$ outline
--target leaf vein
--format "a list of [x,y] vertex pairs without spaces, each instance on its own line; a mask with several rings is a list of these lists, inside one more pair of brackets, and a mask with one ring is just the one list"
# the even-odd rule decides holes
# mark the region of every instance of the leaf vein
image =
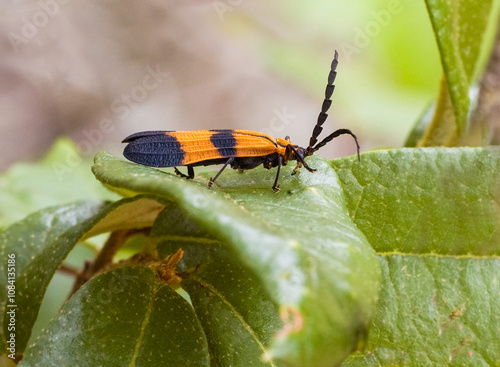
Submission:
[[[222,302],[228,306],[235,316],[240,322],[244,328],[254,340],[258,347],[262,350],[263,354],[267,354],[267,351],[265,347],[259,339],[257,335],[250,325],[246,322],[244,318],[228,300],[211,284],[205,281],[199,277],[193,274],[192,279],[194,280],[204,287],[209,289],[215,295],[220,298]],[[276,367],[276,365],[271,361],[268,361],[271,367]]]
[[457,255],[448,254],[428,253],[424,253],[420,254],[416,253],[407,253],[396,251],[391,251],[389,252],[377,252],[378,256],[386,257],[393,256],[403,256],[426,257],[450,258],[463,259],[477,259],[488,260],[495,259],[500,260],[500,255],[475,255],[471,254]]
[[152,310],[154,301],[157,293],[159,289],[159,285],[155,281],[154,286],[148,305],[144,319],[141,325],[140,332],[139,336],[137,340],[132,358],[129,364],[129,367],[134,367],[139,354],[139,350],[142,344],[144,337],[146,328],[150,321],[150,317]]

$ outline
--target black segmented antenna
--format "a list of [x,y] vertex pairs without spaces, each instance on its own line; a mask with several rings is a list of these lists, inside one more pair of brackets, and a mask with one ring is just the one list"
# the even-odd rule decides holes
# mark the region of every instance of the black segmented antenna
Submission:
[[319,136],[323,130],[322,126],[328,117],[327,113],[332,103],[331,98],[335,88],[334,82],[337,76],[338,56],[338,52],[335,50],[334,58],[331,64],[331,69],[328,78],[328,83],[325,90],[325,98],[322,104],[321,112],[319,113],[316,124],[313,130],[307,149],[307,155],[311,155],[316,151],[338,136],[345,134],[351,135],[354,139],[356,144],[358,160],[360,160],[359,146],[357,138],[349,129],[338,129],[324,139],[318,144],[316,145]]
[[331,64],[331,69],[328,78],[328,83],[325,90],[325,97],[323,102],[322,107],[317,119],[317,123],[314,128],[307,150],[310,151],[317,142],[317,138],[321,133],[323,129],[322,126],[328,117],[327,113],[332,103],[331,98],[335,88],[334,82],[337,75],[336,69],[338,65],[338,53],[339,52],[335,51],[334,58]]
[[360,161],[360,149],[358,141],[356,136],[348,129],[338,129],[324,139],[312,149],[313,152],[319,149],[335,138],[339,136],[344,134],[348,134],[352,136],[354,139],[356,144],[358,161]]

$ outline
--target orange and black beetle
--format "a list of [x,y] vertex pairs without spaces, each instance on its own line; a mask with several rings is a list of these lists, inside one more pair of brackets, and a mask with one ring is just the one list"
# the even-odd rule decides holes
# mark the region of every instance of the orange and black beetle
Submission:
[[[327,112],[331,105],[331,99],[334,89],[334,81],[337,75],[338,53],[336,52],[332,63],[321,111],[319,115],[307,148],[303,148],[290,142],[289,137],[273,140],[269,135],[253,131],[228,129],[224,130],[174,131],[146,131],[133,134],[124,139],[122,143],[128,143],[124,150],[124,156],[131,161],[147,166],[160,167],[174,167],[176,174],[188,178],[194,178],[194,166],[223,164],[222,168],[208,183],[209,188],[229,164],[234,169],[245,170],[254,168],[262,164],[267,169],[278,167],[276,177],[272,188],[275,192],[279,191],[278,181],[281,166],[286,164],[290,161],[297,161],[297,165],[291,174],[295,174],[302,165],[310,172],[317,171],[308,166],[304,159],[309,156],[335,138],[344,134],[350,134],[355,140],[359,161],[359,145],[356,137],[349,129],[338,129],[317,144],[317,138],[323,130],[322,126],[328,117]],[[175,166],[187,166],[188,175],[181,173]]]

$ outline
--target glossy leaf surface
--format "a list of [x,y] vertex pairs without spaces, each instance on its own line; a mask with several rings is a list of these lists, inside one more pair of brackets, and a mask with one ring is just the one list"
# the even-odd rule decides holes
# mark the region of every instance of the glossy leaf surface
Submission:
[[318,170],[317,174],[305,172],[290,177],[290,168],[283,171],[280,194],[274,194],[270,188],[275,172],[256,170],[242,174],[227,172],[218,182],[217,189],[207,190],[205,180],[201,183],[187,181],[154,169],[122,161],[107,154],[99,154],[93,169],[97,178],[107,185],[141,193],[154,193],[175,202],[190,219],[213,236],[223,241],[239,260],[259,278],[263,287],[278,307],[284,326],[277,334],[271,347],[264,355],[264,360],[283,360],[292,365],[301,366],[328,366],[345,358],[363,338],[377,299],[379,276],[378,264],[369,243],[349,219],[335,173],[324,161],[318,158],[309,159]]
[[392,365],[421,366],[447,365],[454,366],[472,365],[477,366],[496,365],[500,360],[500,340],[497,335],[500,328],[500,259],[500,150],[491,148],[428,148],[381,151],[364,154],[362,164],[358,165],[350,158],[332,161],[341,179],[351,216],[376,249],[383,271],[383,285],[375,319],[372,326],[367,351],[353,355],[343,366],[388,366]]

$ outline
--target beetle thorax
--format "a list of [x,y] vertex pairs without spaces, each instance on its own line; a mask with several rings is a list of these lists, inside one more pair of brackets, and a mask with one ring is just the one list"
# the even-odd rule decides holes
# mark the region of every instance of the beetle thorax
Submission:
[[283,157],[285,163],[290,159],[293,153],[292,149],[290,149],[290,147],[297,148],[297,146],[293,145],[288,139],[276,138],[277,148],[277,153]]

